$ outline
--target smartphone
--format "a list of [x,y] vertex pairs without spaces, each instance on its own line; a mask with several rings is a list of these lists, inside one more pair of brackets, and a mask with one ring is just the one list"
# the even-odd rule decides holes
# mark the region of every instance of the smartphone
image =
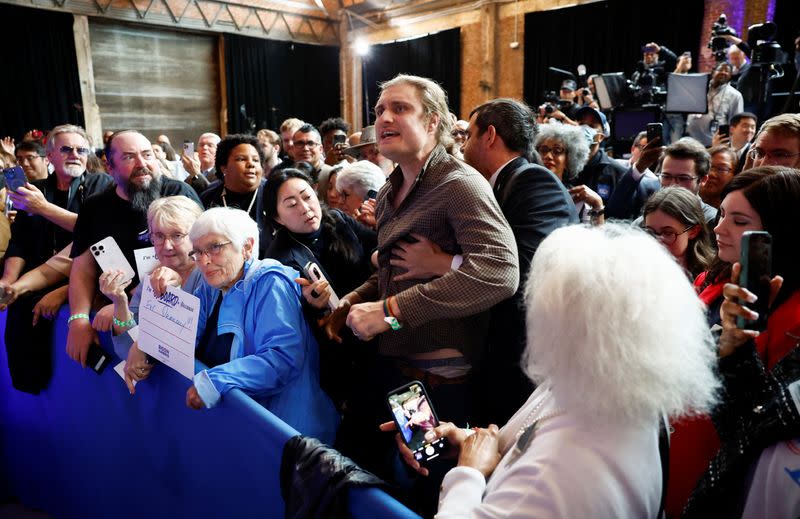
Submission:
[[89,247],[91,252],[103,272],[107,272],[113,270],[118,270],[122,271],[124,275],[123,282],[126,282],[134,278],[136,274],[114,239],[109,236]]
[[372,199],[376,199],[378,193],[377,190],[372,189],[370,190],[369,190],[364,198],[364,202],[365,201]]
[[6,186],[12,191],[16,192],[20,187],[24,187],[27,181],[25,174],[21,166],[17,165],[17,166],[3,170]]
[[770,281],[772,277],[772,238],[768,232],[760,231],[747,231],[742,235],[740,260],[741,268],[739,285],[757,296],[757,301],[753,303],[747,303],[740,300],[741,304],[758,313],[760,317],[754,322],[741,317],[737,317],[737,327],[741,329],[750,329],[760,331],[766,329],[770,290]]
[[439,422],[431,402],[421,382],[413,381],[392,391],[387,394],[387,403],[398,430],[417,461],[422,464],[426,463],[438,457],[448,446],[446,439],[440,437],[432,442],[427,442],[424,437],[426,432],[438,426]]
[[4,215],[8,218],[10,213],[13,209],[13,202],[10,197],[6,196],[5,206],[4,211]]
[[649,123],[646,128],[647,134],[647,140],[648,144],[652,142],[657,138],[663,140],[663,123]]
[[721,136],[726,137],[730,136],[730,125],[728,124],[720,124],[718,127],[718,132]]
[[184,141],[183,144],[183,154],[189,157],[193,157],[194,155],[194,143],[190,141]]
[[342,144],[346,144],[347,136],[343,134],[335,134],[333,137],[333,141],[332,141],[334,146]]
[[102,374],[103,370],[109,365],[111,358],[109,354],[102,348],[96,344],[92,343],[87,353],[87,358],[86,365],[89,367],[99,375]]
[[[306,275],[313,283],[321,280],[327,280],[326,278],[317,264],[313,262],[308,262],[303,269]],[[338,308],[340,301],[338,297],[333,290],[332,286],[330,286],[331,295],[328,301],[328,305],[331,310]]]

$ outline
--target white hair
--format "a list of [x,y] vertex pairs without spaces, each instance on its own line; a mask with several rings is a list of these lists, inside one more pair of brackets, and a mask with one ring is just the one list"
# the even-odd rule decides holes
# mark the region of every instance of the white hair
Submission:
[[230,241],[237,252],[241,251],[248,238],[253,239],[253,254],[257,257],[259,248],[259,231],[256,222],[243,210],[224,207],[216,207],[207,210],[201,214],[193,224],[189,233],[190,241],[195,242],[207,235],[213,233],[223,235]]
[[682,270],[664,247],[640,230],[624,224],[607,224],[600,227],[569,226],[555,231],[541,243],[534,257],[526,289],[528,343],[523,358],[523,368],[534,383],[549,381],[561,405],[610,420],[641,423],[655,418],[662,413],[672,417],[706,413],[717,400],[720,384],[715,374],[716,348],[708,327],[703,306]]
[[198,142],[204,138],[205,137],[211,137],[217,145],[221,141],[221,137],[218,135],[212,132],[207,132],[202,134],[198,137]]
[[538,131],[534,143],[534,147],[537,147],[545,141],[551,139],[561,142],[566,152],[567,163],[565,172],[563,176],[565,182],[576,178],[583,169],[589,158],[589,148],[583,130],[579,127],[569,125],[557,124],[543,124],[538,126]]
[[336,178],[336,187],[339,192],[349,188],[356,196],[363,199],[370,190],[379,191],[386,181],[386,177],[381,168],[371,162],[365,160],[361,160],[347,165],[343,167]]

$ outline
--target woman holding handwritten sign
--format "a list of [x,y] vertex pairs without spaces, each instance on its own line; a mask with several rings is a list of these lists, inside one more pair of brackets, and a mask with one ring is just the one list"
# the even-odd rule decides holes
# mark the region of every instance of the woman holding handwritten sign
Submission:
[[[149,233],[159,264],[151,273],[150,282],[156,294],[162,294],[168,285],[180,286],[188,292],[193,292],[203,279],[189,255],[192,245],[188,237],[189,231],[202,210],[196,203],[184,196],[170,196],[155,200],[150,204],[147,216]],[[123,275],[121,271],[109,271],[100,276],[99,283],[100,291],[111,300],[114,306],[113,329],[112,340],[117,351],[129,350],[125,367],[125,381],[131,393],[135,392],[134,383],[147,378],[153,365],[149,363],[145,354],[140,351],[128,332],[136,324],[141,296],[141,286],[136,288],[129,305],[125,289],[129,282],[121,283]]]

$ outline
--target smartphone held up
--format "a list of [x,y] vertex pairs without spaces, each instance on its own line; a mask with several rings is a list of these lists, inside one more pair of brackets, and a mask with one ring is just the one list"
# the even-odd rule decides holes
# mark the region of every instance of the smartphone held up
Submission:
[[387,402],[395,423],[404,441],[419,463],[424,464],[438,457],[449,446],[445,438],[438,438],[431,442],[425,441],[425,434],[439,425],[439,421],[422,383],[418,381],[413,381],[392,391],[387,394]]
[[760,331],[766,330],[772,274],[772,237],[768,232],[760,231],[747,231],[742,235],[740,264],[741,268],[739,280],[739,285],[756,295],[757,299],[754,303],[741,302],[739,303],[758,313],[758,319],[753,322],[737,316],[737,327],[741,329],[750,329]]

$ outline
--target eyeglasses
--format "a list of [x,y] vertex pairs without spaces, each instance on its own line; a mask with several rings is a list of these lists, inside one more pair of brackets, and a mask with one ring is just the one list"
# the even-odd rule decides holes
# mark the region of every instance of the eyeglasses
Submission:
[[710,171],[713,171],[722,174],[727,174],[731,172],[731,168],[726,166],[719,166],[711,165],[710,167]]
[[157,232],[151,234],[151,240],[154,245],[161,245],[168,240],[174,245],[181,242],[187,235],[186,233],[176,233],[167,235],[163,233]]
[[32,162],[36,160],[37,159],[39,159],[44,158],[40,155],[37,154],[33,155],[20,155],[16,157],[18,163],[21,164],[27,162]]
[[203,249],[192,250],[188,255],[191,258],[196,262],[200,261],[203,256],[207,256],[210,259],[218,256],[223,248],[224,247],[232,243],[230,240],[226,242],[213,244]]
[[561,147],[555,147],[551,148],[547,146],[543,145],[536,148],[539,154],[543,156],[549,153],[551,153],[556,156],[563,155],[566,153],[565,149]]
[[657,175],[660,179],[663,185],[665,181],[669,183],[673,182],[681,184],[686,184],[690,183],[694,180],[698,179],[698,176],[682,175],[674,175],[667,173],[662,173]]
[[759,160],[764,159],[770,156],[775,160],[782,161],[787,161],[795,157],[800,156],[800,153],[791,153],[779,150],[775,151],[768,151],[757,147],[752,147],[748,153],[753,160]]
[[59,148],[60,152],[65,155],[69,155],[74,152],[81,156],[88,156],[90,152],[89,148],[83,147],[76,147],[64,145]]
[[660,232],[658,232],[651,228],[646,226],[645,230],[646,232],[666,245],[672,245],[676,241],[677,237],[687,232],[695,226],[694,224],[687,226],[682,232],[676,232],[671,230],[667,230]]
[[456,137],[466,137],[467,135],[467,131],[463,130],[454,130],[451,132],[451,136]]
[[313,141],[294,141],[292,145],[296,148],[302,149],[307,147],[310,148],[314,148],[320,145],[321,144]]

